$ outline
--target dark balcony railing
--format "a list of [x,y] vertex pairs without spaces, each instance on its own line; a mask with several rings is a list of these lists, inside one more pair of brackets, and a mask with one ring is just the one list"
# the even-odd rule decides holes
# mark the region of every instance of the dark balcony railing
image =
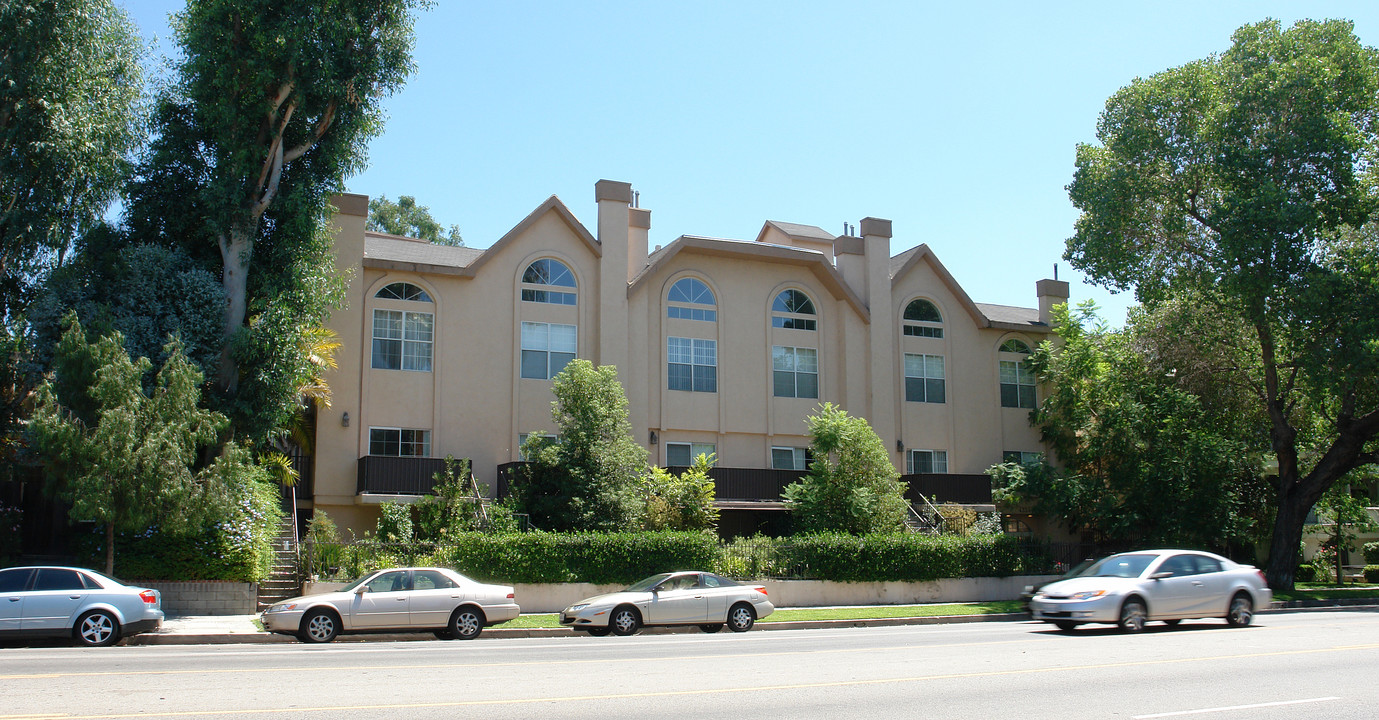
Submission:
[[431,494],[435,484],[434,475],[444,472],[444,460],[439,458],[376,456],[365,456],[358,459],[357,493],[416,495]]
[[907,485],[905,497],[913,502],[918,499],[916,495],[921,494],[934,504],[947,503],[970,504],[991,504],[992,498],[990,478],[983,474],[911,474],[900,477],[901,481]]
[[[715,482],[715,500],[726,501],[763,501],[776,502],[780,500],[786,486],[798,480],[806,472],[799,470],[783,470],[754,468],[714,467],[708,472]],[[684,467],[672,467],[667,469],[678,475],[688,469]]]

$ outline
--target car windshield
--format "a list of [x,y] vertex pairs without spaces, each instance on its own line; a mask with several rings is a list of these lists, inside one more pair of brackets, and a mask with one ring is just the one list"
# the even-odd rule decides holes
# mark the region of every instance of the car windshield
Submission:
[[1083,572],[1081,576],[1090,577],[1110,577],[1133,578],[1139,577],[1148,566],[1152,562],[1160,556],[1149,554],[1122,554],[1108,557],[1096,563]]
[[348,583],[345,587],[341,588],[338,592],[351,592],[353,591],[366,580],[374,577],[377,573],[371,573],[360,577]]
[[639,581],[625,588],[624,592],[646,592],[667,578],[670,577],[671,573],[663,573],[654,575]]

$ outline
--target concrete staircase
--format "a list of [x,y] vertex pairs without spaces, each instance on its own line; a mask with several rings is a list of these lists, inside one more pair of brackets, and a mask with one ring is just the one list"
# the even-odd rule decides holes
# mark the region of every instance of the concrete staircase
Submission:
[[285,514],[274,542],[275,556],[271,573],[267,578],[258,584],[258,606],[261,610],[277,602],[300,595],[301,583],[295,513]]

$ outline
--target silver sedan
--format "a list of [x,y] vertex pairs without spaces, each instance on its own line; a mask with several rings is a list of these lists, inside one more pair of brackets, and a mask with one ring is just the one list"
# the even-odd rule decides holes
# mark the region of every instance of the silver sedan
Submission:
[[1239,564],[1213,553],[1164,549],[1132,552],[1109,556],[1089,566],[1080,575],[1049,584],[1039,589],[1029,604],[1034,619],[1052,623],[1067,632],[1084,623],[1111,623],[1128,632],[1140,632],[1148,621],[1162,621],[1170,625],[1189,618],[1223,618],[1232,626],[1241,627],[1249,625],[1255,612],[1270,605],[1272,594],[1261,571],[1252,566]]
[[568,607],[560,614],[561,625],[596,635],[632,635],[642,626],[697,625],[705,632],[712,633],[721,630],[725,624],[736,633],[750,630],[756,620],[770,615],[774,610],[763,585],[744,585],[708,572],[683,571],[654,575],[644,579],[619,592],[592,597]]
[[138,633],[159,631],[164,619],[160,594],[157,590],[127,585],[95,571],[81,568],[46,566],[42,567],[17,567],[0,570],[0,638],[45,636],[54,637],[70,637],[80,644],[88,646],[105,646],[114,644],[122,637]]
[[399,632],[431,632],[441,639],[471,639],[479,635],[483,627],[511,620],[521,614],[511,586],[478,583],[450,569],[422,567],[379,570],[360,578],[338,591],[290,599],[267,608],[261,616],[265,628],[271,632],[296,636],[304,642],[325,643],[344,633]]

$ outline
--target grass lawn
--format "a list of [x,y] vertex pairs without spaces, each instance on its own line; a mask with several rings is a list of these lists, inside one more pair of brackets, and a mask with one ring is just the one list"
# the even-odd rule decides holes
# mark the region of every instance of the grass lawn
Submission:
[[[882,606],[779,609],[761,623],[813,620],[844,620],[991,614],[1022,612],[1024,607],[1017,601],[1003,601],[999,602]],[[558,614],[523,614],[517,618],[495,627],[510,628],[559,628]]]
[[1327,600],[1349,598],[1379,598],[1379,587],[1373,586],[1345,587],[1337,587],[1329,583],[1297,583],[1294,590],[1288,591],[1275,591],[1273,599],[1282,601],[1303,600]]

